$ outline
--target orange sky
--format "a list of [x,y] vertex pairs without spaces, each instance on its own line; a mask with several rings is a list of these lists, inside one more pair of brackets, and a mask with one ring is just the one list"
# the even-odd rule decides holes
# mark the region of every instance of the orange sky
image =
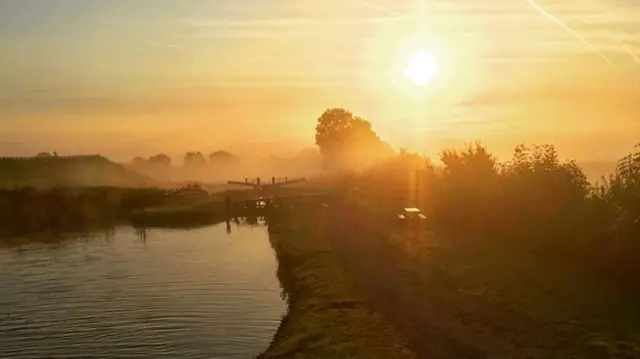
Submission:
[[[0,3],[0,40],[3,62],[0,68],[0,155],[28,155],[39,151],[78,152],[99,152],[119,160],[162,152],[178,155],[189,150],[209,151],[258,144],[268,147],[263,151],[281,152],[312,145],[316,118],[328,107],[346,107],[371,121],[381,137],[396,147],[405,146],[432,154],[445,146],[481,139],[503,158],[519,142],[555,143],[563,155],[585,159],[615,158],[628,151],[640,135],[640,58],[640,6],[631,1],[577,0],[549,0],[532,3],[516,0],[460,1],[410,0],[345,1],[293,0],[206,1],[202,0],[170,1],[28,0]],[[435,55],[440,72],[434,81],[422,89],[400,81],[409,56],[419,49]]]

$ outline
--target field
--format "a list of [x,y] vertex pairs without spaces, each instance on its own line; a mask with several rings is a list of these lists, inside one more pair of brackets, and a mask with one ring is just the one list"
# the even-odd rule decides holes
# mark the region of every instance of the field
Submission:
[[[395,357],[383,349],[398,344],[404,351],[393,350],[407,357],[432,358],[640,358],[640,307],[634,299],[611,283],[563,262],[549,260],[516,247],[489,248],[478,238],[457,237],[426,230],[407,231],[392,227],[380,215],[380,207],[367,208],[356,202],[346,200],[334,202],[325,217],[299,215],[272,227],[272,238],[281,266],[279,275],[289,298],[290,311],[275,339],[274,344],[262,358],[307,357],[350,357],[354,358]],[[387,328],[394,334],[374,335],[383,329],[369,330],[377,325]],[[385,343],[381,347],[371,343]]]

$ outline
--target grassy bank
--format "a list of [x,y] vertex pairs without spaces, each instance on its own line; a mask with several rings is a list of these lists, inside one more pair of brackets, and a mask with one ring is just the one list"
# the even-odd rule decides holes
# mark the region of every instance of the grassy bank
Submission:
[[352,278],[339,262],[325,233],[325,224],[321,214],[308,211],[296,212],[279,219],[270,225],[270,237],[279,262],[278,275],[286,295],[289,309],[269,349],[257,359],[292,358],[404,358],[411,358],[415,357],[403,338],[384,322],[380,316],[371,310],[366,299],[357,289]]
[[149,227],[183,227],[205,225],[222,222],[227,218],[227,214],[224,202],[216,198],[196,200],[179,203],[163,203],[162,205],[139,209],[128,214],[127,218],[133,225]]
[[0,190],[0,236],[7,237],[35,234],[57,234],[105,228],[119,224],[126,223],[141,226],[175,227],[210,224],[223,221],[226,216],[223,199],[220,194],[210,195],[204,193],[191,196],[168,196],[165,190],[152,188],[147,189],[103,187],[81,187],[77,188],[55,188],[47,189],[23,188],[11,190]]
[[[255,191],[234,190],[212,193],[199,189],[184,189],[180,191],[174,191],[157,188],[78,187],[40,188],[24,187],[16,189],[0,189],[0,237],[5,238],[36,234],[40,234],[56,236],[63,233],[103,229],[120,224],[130,224],[141,227],[155,227],[182,228],[215,224],[224,221],[228,216],[225,200],[228,196],[233,204],[256,197]],[[280,196],[300,195],[305,192],[305,188],[287,188],[274,193]],[[306,195],[299,198],[293,198],[292,202],[304,202]],[[231,214],[242,214],[244,210],[236,207]]]
[[151,189],[125,189],[105,187],[65,188],[37,189],[28,187],[11,190],[0,190],[0,236],[15,236],[28,234],[47,233],[53,234],[95,228],[108,227],[126,219],[127,214],[136,209],[155,205],[163,199],[163,191]]

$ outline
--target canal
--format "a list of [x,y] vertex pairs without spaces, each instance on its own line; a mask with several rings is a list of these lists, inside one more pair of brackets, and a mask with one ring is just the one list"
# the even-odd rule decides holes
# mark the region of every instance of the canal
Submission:
[[152,229],[142,232],[131,227],[119,227],[107,232],[73,236],[54,242],[23,242],[19,245],[0,245],[0,358],[231,358],[251,358],[266,349],[286,310],[276,273],[277,263],[264,226],[231,223],[231,228],[223,223],[203,228],[183,230]]

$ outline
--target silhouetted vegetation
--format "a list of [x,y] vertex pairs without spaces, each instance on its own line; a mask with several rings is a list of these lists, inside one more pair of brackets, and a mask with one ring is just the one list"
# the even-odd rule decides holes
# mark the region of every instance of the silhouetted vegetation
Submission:
[[149,158],[148,162],[153,165],[160,168],[164,169],[168,169],[171,167],[172,161],[170,157],[168,155],[164,154],[159,154]]
[[54,233],[92,229],[111,225],[129,219],[133,212],[146,208],[159,205],[166,202],[164,191],[156,189],[125,189],[105,187],[63,188],[39,189],[27,187],[21,189],[9,190],[0,190],[0,235],[13,235],[43,232]]
[[183,167],[186,169],[200,169],[204,168],[207,164],[207,160],[201,152],[188,152],[184,158],[184,162]]
[[377,159],[392,154],[390,147],[379,139],[369,122],[342,108],[334,108],[324,112],[318,120],[315,137],[315,141],[323,157],[323,167],[328,169],[363,168],[370,164]]
[[209,160],[209,164],[213,166],[225,166],[237,164],[239,160],[236,156],[226,151],[220,150],[211,153],[208,158]]
[[523,145],[517,146],[511,159],[500,164],[483,145],[475,144],[461,150],[452,149],[441,152],[442,167],[436,167],[427,158],[404,151],[398,156],[375,166],[350,180],[350,185],[357,185],[364,195],[386,205],[378,208],[396,208],[409,205],[421,206],[428,214],[433,226],[440,232],[455,233],[484,242],[488,246],[518,246],[550,258],[556,257],[564,261],[573,261],[599,274],[606,274],[633,285],[640,284],[640,153],[631,154],[619,160],[616,171],[600,183],[593,185],[589,183],[580,167],[573,161],[562,161],[554,147],[550,145],[527,147]]
[[[6,236],[41,233],[62,234],[60,233],[97,229],[118,224],[129,224],[146,227],[181,228],[214,224],[225,220],[231,215],[243,215],[245,211],[239,206],[245,201],[255,198],[256,194],[252,191],[244,190],[229,190],[211,193],[195,183],[177,189],[138,188],[91,187],[38,189],[29,187],[10,190],[0,190],[0,236]],[[277,193],[285,197],[305,192],[305,188],[280,188]],[[233,208],[230,212],[225,205],[228,198]]]
[[[462,148],[442,151],[439,166],[424,156],[404,150],[395,156],[377,161],[363,171],[357,167],[346,171],[339,150],[323,154],[325,160],[338,158],[336,170],[320,184],[326,188],[340,189],[341,199],[330,205],[327,218],[317,215],[313,220],[317,227],[292,223],[274,232],[295,235],[295,243],[287,243],[278,237],[272,238],[296,249],[299,263],[290,266],[301,271],[283,280],[302,286],[310,280],[316,283],[326,276],[337,278],[317,257],[320,251],[310,249],[320,236],[332,242],[327,249],[338,256],[342,267],[352,276],[356,287],[368,300],[348,303],[355,312],[367,307],[379,314],[409,341],[411,349],[420,357],[638,357],[638,308],[635,291],[640,283],[640,210],[640,153],[631,154],[620,160],[614,173],[597,184],[589,183],[583,171],[575,161],[563,160],[552,145],[517,146],[510,160],[499,161],[482,145],[475,144]],[[326,285],[293,292],[294,297],[303,298],[310,292],[318,302],[299,308],[300,302],[293,304],[293,318],[285,319],[272,349],[282,357],[314,344],[314,321],[299,318],[314,318],[317,311],[339,301],[323,297],[339,286]],[[394,225],[397,212],[407,206],[418,206],[428,215],[429,230],[411,229]],[[353,318],[347,325],[355,334],[368,322],[366,318]],[[335,329],[325,329],[337,336],[340,346],[363,338],[340,337]],[[327,350],[332,345],[325,343],[317,347]]]
[[223,150],[212,151],[206,158],[202,151],[194,151],[186,153],[182,161],[173,161],[167,155],[159,154],[146,159],[139,156],[131,160],[127,165],[131,170],[154,179],[163,185],[173,184],[171,186],[190,182],[205,183],[209,185],[216,185],[225,184],[229,180],[241,180],[247,177],[256,177],[269,178],[273,176],[282,177],[299,177],[308,176],[319,173],[321,168],[320,164],[321,158],[319,153],[315,148],[303,150],[286,157],[272,156],[262,153],[258,156],[241,157],[236,154]]
[[132,159],[128,165],[130,169],[143,175],[148,176],[157,180],[165,180],[169,179],[172,168],[172,158],[165,154],[157,154],[146,159],[138,156]]

